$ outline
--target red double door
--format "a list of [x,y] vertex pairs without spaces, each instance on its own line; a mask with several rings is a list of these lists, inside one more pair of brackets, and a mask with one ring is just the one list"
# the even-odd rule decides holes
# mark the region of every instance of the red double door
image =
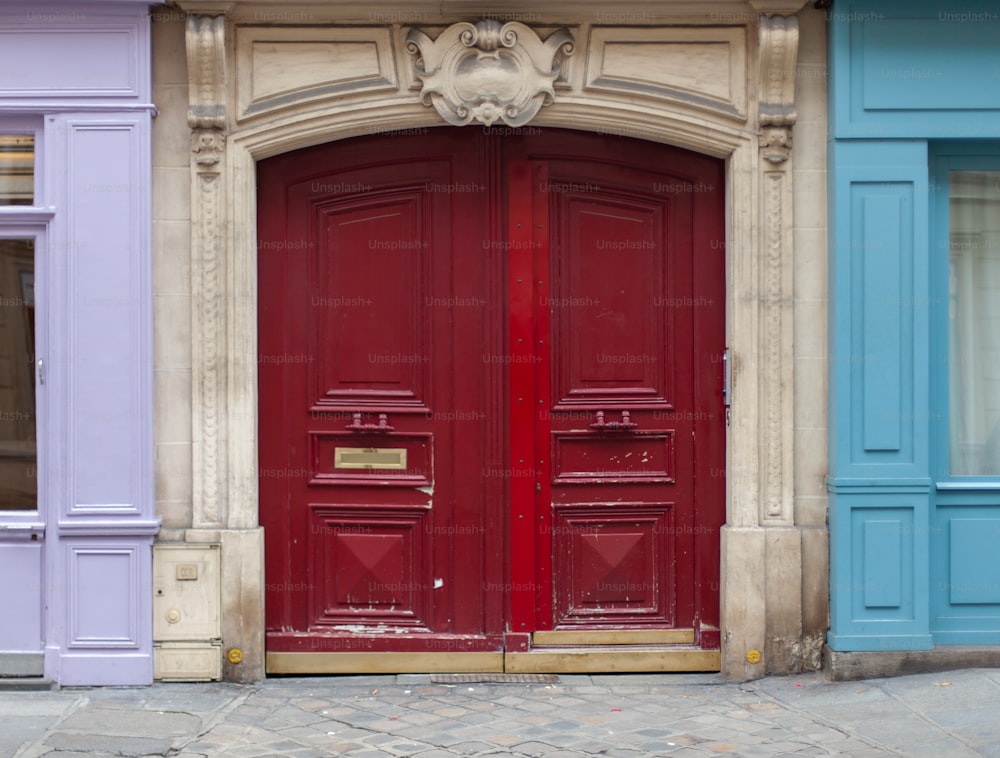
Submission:
[[725,420],[722,392],[724,336],[723,168],[719,161],[669,147],[594,134],[533,129],[510,135],[470,127],[347,140],[268,159],[259,165],[259,420],[260,513],[265,532],[268,671],[497,669],[505,652],[536,652],[545,631],[555,643],[672,641],[703,649],[719,647],[719,528],[724,520]]

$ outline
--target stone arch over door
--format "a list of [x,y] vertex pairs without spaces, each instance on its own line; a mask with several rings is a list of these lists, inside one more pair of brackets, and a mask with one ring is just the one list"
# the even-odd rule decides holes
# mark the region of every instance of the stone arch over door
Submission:
[[[564,81],[555,80],[553,103],[542,106],[529,124],[625,135],[674,145],[727,160],[727,340],[732,353],[734,389],[727,447],[727,518],[722,537],[723,672],[736,679],[760,676],[769,657],[779,660],[784,652],[772,645],[801,646],[801,539],[794,525],[792,490],[791,385],[792,161],[790,151],[797,36],[796,20],[783,15],[799,10],[803,2],[776,3],[770,16],[755,3],[737,25],[713,26],[707,17],[695,31],[670,25],[669,11],[659,26],[620,29],[591,23],[595,11],[552,10],[559,23],[540,24],[540,38],[566,27],[575,41]],[[253,24],[266,16],[259,8],[230,3],[225,14],[190,0],[187,33],[192,145],[192,213],[194,517],[187,541],[222,543],[223,645],[243,650],[243,663],[226,663],[226,678],[249,680],[263,677],[263,539],[258,519],[256,339],[256,161],[284,152],[357,135],[427,128],[483,128],[446,126],[439,112],[421,100],[412,51],[406,50],[406,31],[420,25],[434,38],[458,18],[443,18],[429,11],[419,24],[343,28],[347,41],[374,44],[381,77],[360,77],[356,83],[321,84],[284,93],[275,81],[263,86],[253,77],[267,77],[254,62],[255,46],[265,45],[271,65],[296,53],[296,43],[326,31]],[[624,46],[706,44],[726,52],[711,64],[730,76],[729,92],[690,93],[646,70],[602,71],[597,63],[611,43]],[[639,96],[627,80],[646,79]],[[782,641],[768,645],[777,624]],[[253,100],[259,90],[278,94]],[[767,670],[794,669],[781,663]],[[748,651],[764,651],[763,661]]]

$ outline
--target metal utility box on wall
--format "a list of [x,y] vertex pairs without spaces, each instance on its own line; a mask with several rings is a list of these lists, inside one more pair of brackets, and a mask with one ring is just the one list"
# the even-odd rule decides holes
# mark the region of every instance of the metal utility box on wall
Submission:
[[154,546],[153,553],[154,596],[153,600],[154,622],[154,678],[161,680],[221,680],[221,653],[220,545],[163,544]]

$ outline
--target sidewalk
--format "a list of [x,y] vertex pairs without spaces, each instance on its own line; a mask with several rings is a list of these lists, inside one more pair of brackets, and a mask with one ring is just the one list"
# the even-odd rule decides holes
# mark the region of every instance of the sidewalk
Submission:
[[712,675],[561,675],[551,683],[436,683],[427,675],[276,679],[257,684],[157,684],[148,688],[65,689],[53,692],[0,691],[0,756],[71,758],[78,756],[243,756],[295,756],[299,758],[406,756],[596,756],[828,756],[1000,756],[1000,670],[978,669],[857,682],[832,683],[819,674],[729,684]]

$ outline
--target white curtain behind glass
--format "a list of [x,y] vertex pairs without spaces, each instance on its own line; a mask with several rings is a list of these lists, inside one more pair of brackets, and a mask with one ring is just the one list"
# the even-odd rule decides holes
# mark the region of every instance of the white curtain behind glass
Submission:
[[949,383],[950,387],[950,470],[953,475],[984,476],[1000,474],[1000,171],[952,171],[950,177]]

